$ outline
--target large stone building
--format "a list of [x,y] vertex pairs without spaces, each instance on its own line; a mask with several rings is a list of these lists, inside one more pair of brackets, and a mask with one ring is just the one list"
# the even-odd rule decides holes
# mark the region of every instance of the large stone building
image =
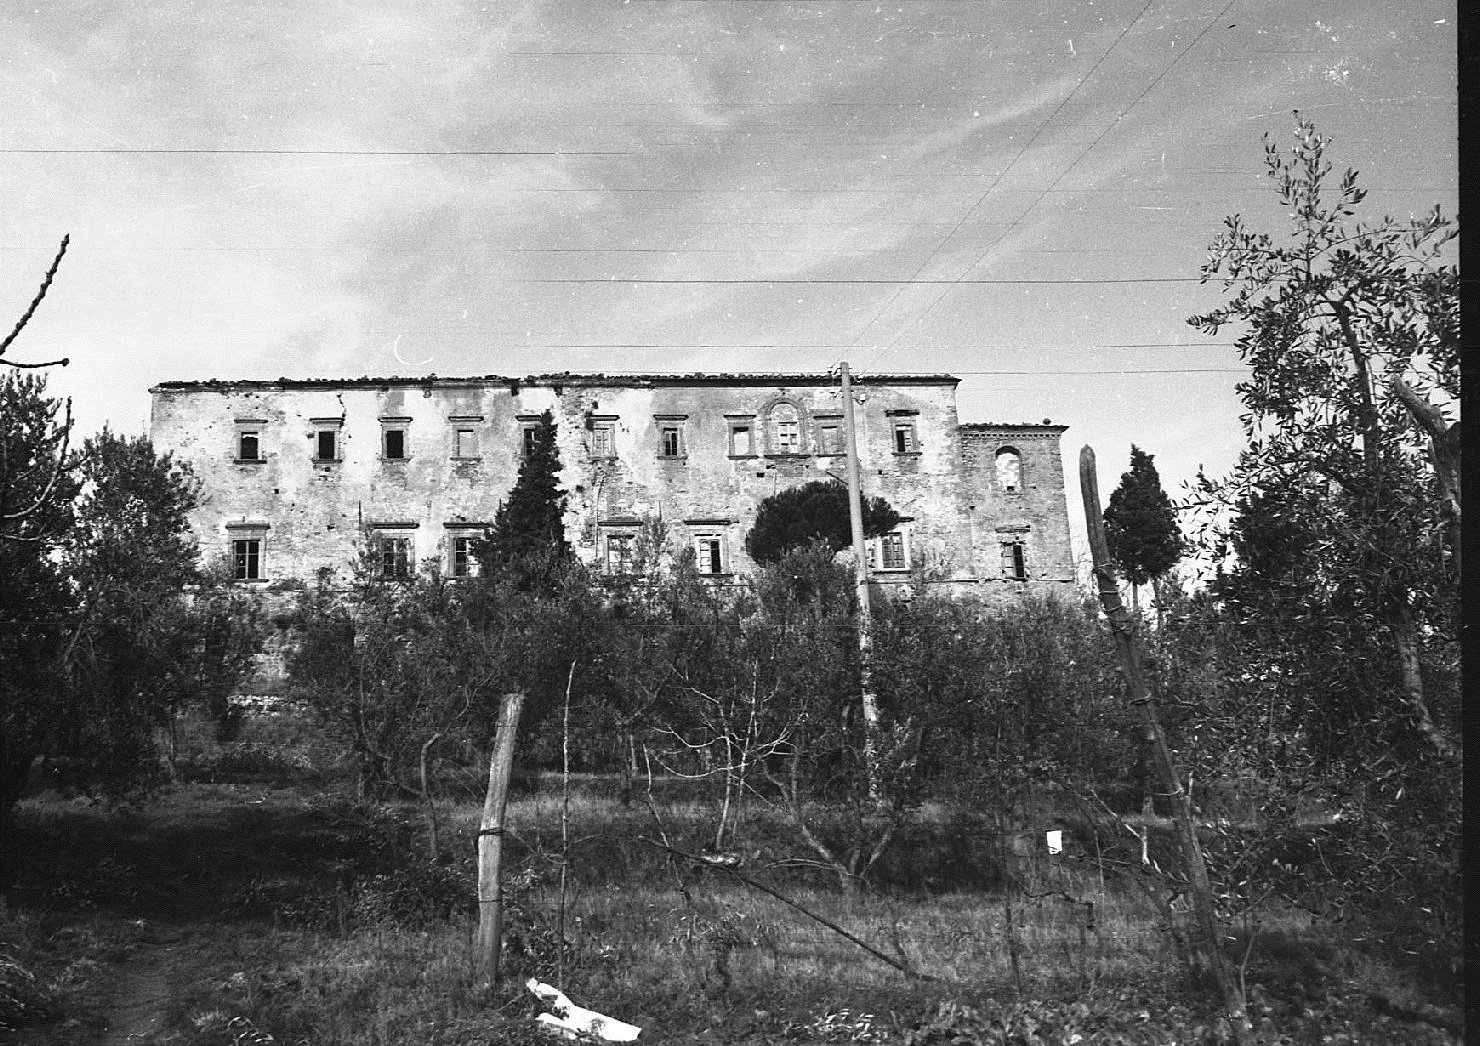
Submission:
[[[381,569],[399,573],[430,561],[453,577],[474,568],[469,551],[513,485],[527,440],[547,409],[556,421],[569,538],[579,557],[607,572],[630,570],[644,533],[664,533],[668,551],[690,546],[702,573],[725,576],[752,570],[743,542],[762,500],[788,486],[845,475],[843,404],[837,378],[821,374],[647,375],[554,374],[520,379],[501,377],[166,382],[152,389],[152,435],[156,448],[191,464],[204,487],[193,522],[202,549],[244,581],[308,579],[324,568],[345,568],[368,542]],[[1044,424],[959,424],[955,401],[957,377],[868,376],[855,382],[858,448],[864,492],[886,498],[905,519],[896,531],[870,543],[875,578],[883,584],[920,579],[997,594],[1073,585],[1073,577],[1059,441],[1064,426]]]

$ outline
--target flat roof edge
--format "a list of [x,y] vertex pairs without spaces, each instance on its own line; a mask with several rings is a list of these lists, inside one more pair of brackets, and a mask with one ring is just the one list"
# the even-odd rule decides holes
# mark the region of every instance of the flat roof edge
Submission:
[[[616,374],[576,372],[557,372],[520,377],[501,375],[403,377],[399,376],[340,378],[214,379],[163,381],[149,388],[150,394],[173,391],[228,391],[236,389],[309,389],[390,387],[465,387],[494,384],[550,387],[571,385],[606,387],[631,386],[732,385],[833,385],[839,380],[833,374],[822,372],[796,373],[716,373],[660,374],[648,373]],[[861,385],[959,385],[961,378],[950,374],[878,374],[854,376],[854,383]]]

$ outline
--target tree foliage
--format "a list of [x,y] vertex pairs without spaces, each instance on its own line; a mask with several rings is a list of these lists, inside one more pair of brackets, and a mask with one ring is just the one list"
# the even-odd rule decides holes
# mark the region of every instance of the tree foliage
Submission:
[[1444,678],[1447,655],[1428,641],[1431,636],[1453,636],[1458,589],[1444,498],[1439,498],[1425,427],[1394,390],[1399,384],[1435,413],[1454,416],[1459,394],[1458,274],[1446,260],[1457,229],[1437,208],[1422,219],[1351,222],[1366,193],[1350,169],[1331,188],[1326,139],[1298,115],[1294,145],[1287,155],[1266,135],[1264,165],[1292,225],[1285,240],[1250,230],[1236,214],[1211,248],[1203,280],[1221,279],[1230,296],[1222,307],[1188,321],[1209,335],[1232,323],[1250,376],[1239,385],[1247,447],[1231,477],[1202,483],[1208,500],[1243,511],[1249,519],[1224,536],[1224,544],[1252,554],[1280,532],[1279,556],[1257,556],[1233,568],[1222,592],[1241,606],[1306,622],[1325,622],[1332,637],[1360,620],[1366,649],[1385,650],[1400,701],[1396,708],[1441,755],[1457,754],[1449,722],[1456,695],[1426,680]]
[[556,437],[556,428],[551,412],[546,411],[535,428],[508,499],[500,505],[486,540],[480,545],[479,558],[485,572],[506,569],[518,562],[532,563],[538,561],[557,563],[568,560],[571,553],[565,534],[564,523],[565,499],[559,488],[560,461]]
[[202,705],[224,718],[227,697],[248,669],[261,641],[252,604],[217,575],[202,570],[187,518],[197,499],[197,486],[186,468],[156,455],[147,437],[129,438],[104,430],[58,466],[63,438],[55,421],[60,406],[45,397],[42,379],[6,377],[1,388],[4,459],[8,464],[1,499],[29,505],[42,485],[51,490],[43,509],[27,516],[11,540],[0,541],[0,591],[7,612],[26,616],[8,624],[0,674],[0,765],[5,786],[0,817],[7,816],[34,761],[42,755],[67,757],[99,789],[119,794],[147,781],[160,771],[158,730],[187,705]]
[[[815,481],[785,489],[764,500],[759,507],[756,520],[745,541],[746,552],[759,564],[776,564],[786,554],[815,542],[822,542],[834,553],[848,546],[852,541],[848,487],[836,481]],[[864,536],[872,538],[889,532],[899,524],[901,517],[883,498],[863,497]]]
[[1123,575],[1132,585],[1139,586],[1162,577],[1173,568],[1182,557],[1184,543],[1174,507],[1162,487],[1153,457],[1132,444],[1129,471],[1122,474],[1120,485],[1112,493],[1104,513],[1105,530],[1112,557]]
[[[1223,848],[1220,878],[1232,893],[1272,890],[1300,903],[1331,909],[1356,900],[1406,911],[1435,928],[1458,903],[1457,721],[1459,712],[1457,486],[1444,479],[1437,443],[1459,425],[1458,273],[1447,261],[1457,229],[1439,210],[1411,220],[1355,220],[1366,193],[1350,169],[1332,184],[1327,140],[1298,114],[1293,147],[1285,153],[1266,135],[1264,165],[1291,226],[1285,238],[1254,231],[1230,216],[1203,269],[1204,281],[1221,280],[1227,303],[1188,322],[1210,335],[1231,324],[1250,376],[1238,385],[1247,447],[1230,477],[1200,480],[1201,503],[1210,510],[1200,543],[1221,569],[1207,593],[1176,608],[1159,643],[1163,677],[1199,702],[1185,724],[1194,776],[1244,781],[1264,816],[1257,836]],[[1337,822],[1311,827],[1313,812]]]

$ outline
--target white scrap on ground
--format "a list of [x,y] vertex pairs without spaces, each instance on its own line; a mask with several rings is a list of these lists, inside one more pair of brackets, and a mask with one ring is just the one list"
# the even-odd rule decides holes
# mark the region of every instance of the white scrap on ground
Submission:
[[554,1013],[542,1013],[535,1019],[543,1029],[573,1040],[583,1035],[614,1042],[635,1041],[642,1030],[638,1027],[574,1005],[559,989],[531,978],[525,983],[528,989],[549,1006]]

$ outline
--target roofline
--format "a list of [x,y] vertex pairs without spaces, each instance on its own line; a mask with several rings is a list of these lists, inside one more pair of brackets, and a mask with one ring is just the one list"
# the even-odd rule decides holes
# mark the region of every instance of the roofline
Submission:
[[[282,377],[270,380],[235,380],[219,379],[166,381],[149,388],[151,393],[175,391],[228,391],[238,389],[316,389],[400,387],[473,387],[491,385],[507,385],[516,391],[519,386],[649,387],[699,385],[790,386],[832,386],[838,379],[828,372],[798,373],[715,373],[665,374],[648,373],[618,374],[561,372],[518,377],[499,375],[452,377],[429,375],[423,377],[365,376],[354,378],[319,378],[299,379]],[[957,386],[961,379],[952,374],[883,374],[854,376],[853,383],[865,385]]]
[[964,431],[973,432],[1013,431],[1020,432],[1052,432],[1061,433],[1067,431],[1070,426],[1066,425],[1049,423],[1016,423],[972,422],[974,423],[960,423],[959,428]]

